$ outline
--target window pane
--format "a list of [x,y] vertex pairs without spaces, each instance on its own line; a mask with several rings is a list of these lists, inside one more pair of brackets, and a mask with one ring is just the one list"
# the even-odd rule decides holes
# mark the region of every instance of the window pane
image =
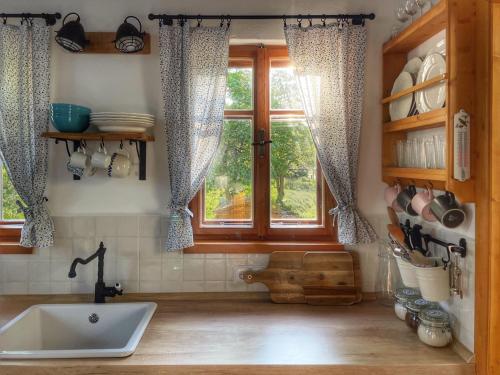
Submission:
[[318,219],[318,196],[322,196],[318,193],[317,172],[316,153],[310,132],[304,119],[272,119],[271,124],[271,207],[272,211],[271,216],[273,221],[300,220],[314,221]]
[[20,199],[11,182],[8,176],[6,169],[2,165],[2,220],[13,220],[15,219],[20,220],[24,220],[23,212],[19,212],[19,208],[15,201]]
[[303,108],[299,90],[292,68],[288,67],[273,67],[270,71],[271,101],[271,109],[278,110],[299,110]]
[[209,221],[232,221],[239,222],[252,220],[253,175],[252,134],[252,121],[248,119],[225,119],[224,128],[220,145],[215,159],[205,183],[204,196],[204,220]]
[[253,106],[252,94],[253,86],[253,68],[233,68],[228,68],[227,84],[225,106],[225,110],[251,110]]

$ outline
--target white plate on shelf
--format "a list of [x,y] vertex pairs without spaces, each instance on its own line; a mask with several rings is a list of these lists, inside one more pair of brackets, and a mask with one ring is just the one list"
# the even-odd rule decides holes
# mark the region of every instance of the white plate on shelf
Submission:
[[125,120],[105,119],[103,120],[91,119],[90,122],[91,125],[102,126],[111,126],[134,127],[139,127],[148,128],[154,126],[155,124],[156,123],[147,121],[139,120]]
[[421,58],[417,57],[414,57],[407,62],[403,70],[411,74],[416,76],[418,73],[422,64],[422,62]]
[[90,118],[93,119],[113,119],[132,120],[140,120],[145,121],[154,122],[154,118],[139,116],[131,116],[111,115],[91,115]]
[[141,117],[145,117],[149,118],[154,119],[155,116],[150,114],[136,113],[116,112],[93,112],[92,111],[91,116],[121,116],[125,117],[126,116]]
[[[443,82],[422,90],[417,91],[415,95],[415,100],[419,113],[423,113],[438,109],[444,106],[446,98],[446,84]],[[417,84],[422,83],[445,73],[446,73],[446,62],[442,55],[437,53],[435,53],[426,57],[419,71],[417,79]]]
[[[391,102],[389,105],[389,109],[391,120],[394,121],[402,119],[408,117],[412,108],[413,103],[414,99],[413,97],[413,93],[411,93]],[[405,71],[404,71],[396,78],[390,95],[394,95],[406,89],[411,88],[414,84],[413,78],[411,74]]]
[[143,127],[123,126],[103,125],[99,126],[98,127],[99,131],[104,132],[116,132],[135,133],[144,133],[147,129]]
[[439,41],[438,41],[435,46],[434,46],[427,52],[427,56],[437,53],[443,56],[446,56],[446,41],[447,40],[443,39]]

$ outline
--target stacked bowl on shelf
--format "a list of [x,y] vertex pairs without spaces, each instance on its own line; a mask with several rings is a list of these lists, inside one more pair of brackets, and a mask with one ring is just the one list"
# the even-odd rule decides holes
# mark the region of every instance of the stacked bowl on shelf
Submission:
[[96,126],[100,132],[116,132],[139,133],[144,133],[149,128],[155,126],[155,116],[148,114],[116,112],[95,112],[90,115],[90,124]]
[[50,106],[50,118],[51,122],[56,129],[61,132],[73,132],[77,133],[84,132],[89,126],[89,116],[91,112],[89,108],[73,104],[65,103],[52,103]]

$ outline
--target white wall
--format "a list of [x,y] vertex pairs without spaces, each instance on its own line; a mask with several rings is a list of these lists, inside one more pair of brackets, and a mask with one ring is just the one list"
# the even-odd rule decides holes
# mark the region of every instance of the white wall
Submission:
[[[279,1],[181,0],[166,1],[154,0],[65,1],[57,0],[2,0],[2,11],[60,12],[64,15],[71,11],[79,12],[86,31],[114,31],[127,15],[136,15],[141,19],[146,30],[152,34],[152,54],[143,56],[69,54],[53,42],[52,49],[52,101],[77,103],[91,107],[95,111],[118,111],[149,112],[161,117],[162,108],[160,91],[159,62],[157,43],[157,22],[147,21],[147,14],[151,12],[208,14],[293,13],[339,13],[374,12],[377,17],[375,21],[368,22],[369,34],[365,99],[365,118],[362,132],[359,183],[359,203],[363,212],[369,215],[383,212],[380,158],[381,151],[380,110],[379,102],[381,95],[381,45],[389,34],[393,21],[394,0],[365,1],[361,0],[352,1],[306,0]],[[51,141],[48,192],[49,203],[52,214],[59,215],[126,213],[165,213],[169,195],[163,128],[160,119],[154,132],[157,140],[148,150],[147,181],[138,181],[136,175],[124,180],[114,180],[101,175],[82,181],[73,181],[65,166],[67,156],[63,145],[56,146]],[[232,21],[232,44],[244,40],[283,42],[282,20],[270,21]],[[58,31],[60,22],[53,28]]]

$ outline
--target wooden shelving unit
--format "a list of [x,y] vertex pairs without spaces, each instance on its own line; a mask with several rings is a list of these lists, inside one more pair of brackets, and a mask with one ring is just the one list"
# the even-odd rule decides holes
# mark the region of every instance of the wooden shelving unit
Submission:
[[[475,157],[474,117],[474,98],[470,91],[474,86],[475,55],[474,44],[474,3],[466,1],[442,0],[397,36],[383,45],[383,91],[382,96],[383,116],[382,120],[383,126],[382,169],[383,180],[390,185],[399,180],[402,184],[413,184],[422,187],[430,183],[437,189],[453,191],[461,202],[471,202],[475,200],[474,183],[474,169],[470,180],[461,182],[453,178],[454,137],[453,130],[453,116],[462,108],[471,115],[471,158]],[[447,73],[391,96],[393,83],[402,70],[408,59],[408,53],[442,30],[446,30],[446,55]],[[446,158],[446,169],[397,168],[395,148],[397,141],[406,139],[409,132],[432,128],[443,128],[447,143]],[[447,93],[446,107],[426,113],[420,114],[396,121],[391,121],[389,113],[389,103],[402,97],[431,86],[446,83]],[[474,165],[473,159],[470,165]]]
[[[82,141],[98,141],[107,142],[114,141],[135,143],[139,161],[139,180],[146,180],[146,143],[155,141],[154,136],[143,133],[124,133],[98,132],[76,133],[50,132],[46,132],[41,135],[45,138],[54,139],[57,143],[61,141],[65,142],[68,154],[70,154],[70,149],[68,146],[68,141],[73,143],[73,151],[77,150]],[[76,180],[80,180],[79,176],[72,176]]]

